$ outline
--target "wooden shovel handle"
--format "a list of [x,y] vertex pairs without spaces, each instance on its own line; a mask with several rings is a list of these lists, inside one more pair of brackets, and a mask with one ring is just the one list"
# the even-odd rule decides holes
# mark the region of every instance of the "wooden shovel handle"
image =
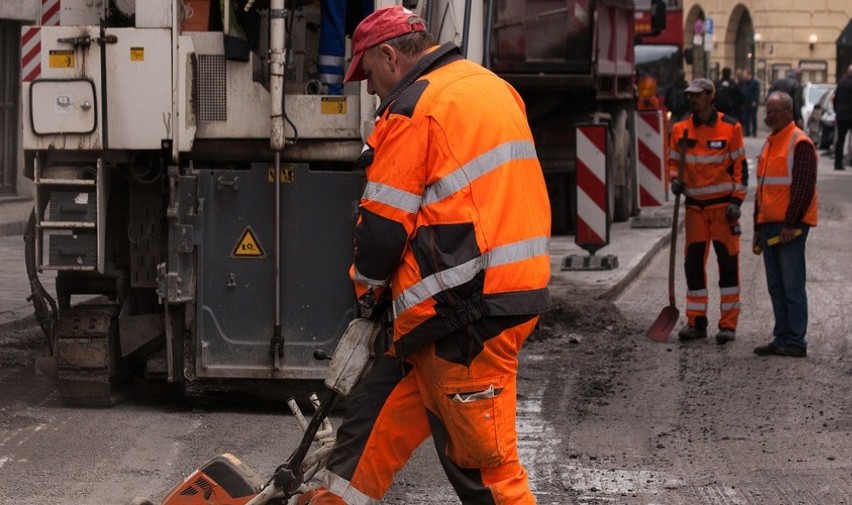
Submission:
[[[670,251],[668,287],[669,295],[669,305],[676,308],[675,297],[675,271],[676,249],[678,229],[680,200],[680,193],[675,196],[675,201],[672,220],[672,225]],[[678,165],[678,178],[682,182],[685,169],[685,164],[686,150],[688,138],[688,130],[684,129],[682,137],[678,141],[679,158]]]

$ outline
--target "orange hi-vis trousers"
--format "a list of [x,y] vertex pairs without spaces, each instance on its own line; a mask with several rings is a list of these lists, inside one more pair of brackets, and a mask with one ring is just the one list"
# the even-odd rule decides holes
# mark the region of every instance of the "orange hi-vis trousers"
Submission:
[[516,398],[517,356],[522,344],[535,327],[537,316],[520,324],[498,332],[483,342],[480,350],[467,365],[447,359],[446,347],[468,346],[467,338],[457,339],[454,333],[419,350],[403,366],[390,354],[383,355],[356,387],[346,404],[346,412],[326,468],[324,487],[320,488],[309,503],[361,505],[378,504],[392,483],[395,473],[401,470],[421,443],[431,435],[444,471],[463,504],[508,504],[525,505],[536,504],[529,487],[527,473],[517,457]]
[[720,314],[719,329],[736,330],[740,309],[739,265],[740,235],[733,234],[731,228],[733,224],[725,219],[726,206],[702,209],[695,206],[687,206],[685,214],[685,228],[686,240],[684,264],[687,284],[686,311],[689,326],[707,326],[708,296],[706,266],[709,253],[709,246],[712,242],[717,258],[719,272],[720,306]]

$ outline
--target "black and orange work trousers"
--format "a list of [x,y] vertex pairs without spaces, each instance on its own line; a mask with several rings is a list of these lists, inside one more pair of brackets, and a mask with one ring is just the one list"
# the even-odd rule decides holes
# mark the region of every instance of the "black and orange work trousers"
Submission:
[[736,232],[740,226],[738,222],[729,222],[726,218],[726,206],[707,208],[687,205],[685,213],[685,232],[686,238],[684,263],[687,284],[686,311],[689,326],[707,327],[708,298],[706,266],[711,243],[715,252],[718,264],[719,276],[720,312],[719,329],[736,330],[740,311],[739,255],[740,249],[740,235]]
[[534,328],[539,317],[523,317],[524,322],[505,329],[505,325],[494,331],[493,336],[471,335],[473,342],[467,341],[463,333],[444,337],[416,352],[403,365],[390,353],[381,357],[356,387],[347,403],[343,422],[337,433],[337,441],[327,464],[324,484],[309,502],[314,505],[331,504],[365,505],[378,503],[391,485],[395,474],[402,469],[418,446],[431,436],[444,471],[462,503],[483,505],[509,503],[521,505],[535,504],[535,499],[529,488],[527,473],[517,457],[516,400],[517,356],[524,341]]

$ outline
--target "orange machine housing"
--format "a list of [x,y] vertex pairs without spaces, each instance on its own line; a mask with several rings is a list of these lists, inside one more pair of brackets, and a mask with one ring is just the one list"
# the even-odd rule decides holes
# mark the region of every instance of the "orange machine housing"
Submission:
[[161,505],[243,505],[253,498],[261,489],[263,482],[256,473],[234,456],[226,453],[215,457],[193,473],[168,493]]

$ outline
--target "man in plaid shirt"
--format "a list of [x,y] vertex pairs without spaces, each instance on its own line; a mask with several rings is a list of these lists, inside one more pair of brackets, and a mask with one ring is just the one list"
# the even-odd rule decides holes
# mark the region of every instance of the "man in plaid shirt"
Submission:
[[757,254],[763,253],[768,286],[775,318],[772,342],[754,349],[754,354],[803,357],[807,355],[806,333],[808,320],[806,285],[805,245],[809,229],[817,224],[817,194],[816,190],[817,154],[813,142],[793,121],[793,99],[785,92],[772,92],[766,102],[766,124],[772,129],[758,161],[757,174],[758,185],[755,201],[755,232],[752,245]]

